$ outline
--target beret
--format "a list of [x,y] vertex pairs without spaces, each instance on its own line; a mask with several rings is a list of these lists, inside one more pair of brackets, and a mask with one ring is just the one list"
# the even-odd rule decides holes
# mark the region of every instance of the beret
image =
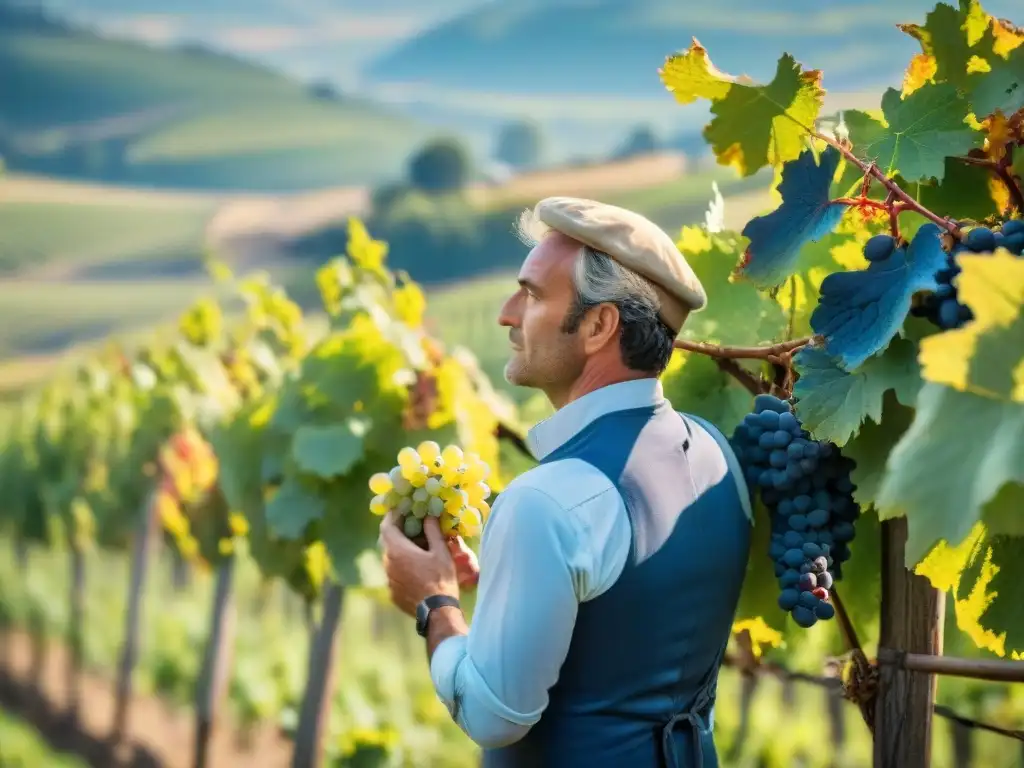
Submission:
[[624,267],[648,279],[653,285],[659,297],[661,319],[674,331],[678,333],[688,312],[698,311],[706,306],[707,298],[702,284],[671,238],[659,227],[644,216],[623,208],[586,199],[560,196],[544,198],[535,207],[534,215],[550,228],[611,257]]

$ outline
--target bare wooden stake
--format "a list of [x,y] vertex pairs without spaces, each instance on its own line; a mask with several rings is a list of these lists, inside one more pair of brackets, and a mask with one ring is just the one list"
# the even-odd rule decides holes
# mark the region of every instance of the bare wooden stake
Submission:
[[196,724],[194,762],[195,768],[205,768],[208,764],[208,751],[219,708],[230,679],[232,650],[234,645],[235,609],[232,597],[235,571],[235,558],[231,554],[218,564],[209,636],[196,689]]
[[115,704],[111,740],[116,744],[122,740],[126,732],[128,711],[131,696],[132,676],[139,654],[140,629],[142,613],[142,600],[152,547],[151,542],[155,520],[154,496],[150,495],[145,499],[140,516],[140,523],[133,542],[132,568],[127,609],[125,615],[125,633],[118,666],[115,694]]
[[[945,594],[935,589],[926,578],[914,574],[905,567],[904,552],[907,539],[907,521],[903,517],[882,522],[882,587],[880,647],[918,654],[940,655],[942,651]],[[937,678],[930,674],[911,672],[900,665],[882,664],[880,668],[878,693],[874,713],[874,768],[929,768],[931,760],[932,718]]]
[[84,667],[85,582],[85,559],[83,549],[76,543],[71,541],[69,551],[70,558],[69,611],[68,631],[69,651],[67,663],[66,691],[67,699],[66,706],[68,719],[72,724],[78,721],[81,695],[80,686],[81,675]]
[[306,684],[296,729],[292,768],[320,768],[323,764],[323,737],[326,729],[333,685],[333,675],[336,652],[336,635],[341,620],[344,598],[344,586],[332,583],[325,591],[323,599],[323,612],[312,647],[309,661]]

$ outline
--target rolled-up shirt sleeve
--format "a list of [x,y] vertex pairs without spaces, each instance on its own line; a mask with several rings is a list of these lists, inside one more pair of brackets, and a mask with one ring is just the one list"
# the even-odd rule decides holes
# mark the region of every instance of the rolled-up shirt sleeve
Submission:
[[452,637],[437,645],[429,667],[434,686],[456,723],[479,746],[492,749],[521,739],[542,715],[548,703],[548,691],[555,683],[568,651],[578,607],[578,597],[588,569],[575,518],[547,494],[537,488],[512,486],[498,497],[482,536],[480,555],[481,568],[476,609],[468,636]]

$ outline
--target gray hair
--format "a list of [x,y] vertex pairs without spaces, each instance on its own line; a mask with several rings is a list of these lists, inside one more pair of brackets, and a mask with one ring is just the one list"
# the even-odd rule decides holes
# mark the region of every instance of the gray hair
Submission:
[[[645,318],[657,317],[660,307],[660,301],[651,282],[637,273],[624,267],[617,261],[606,254],[584,245],[574,266],[573,281],[577,294],[577,302],[587,308],[602,303],[629,304],[631,310],[641,312]],[[519,217],[515,226],[515,233],[518,239],[530,248],[535,247],[552,229],[538,219],[533,209],[526,209]]]
[[[618,309],[623,330],[621,343],[624,360],[631,367],[647,370],[647,366],[660,372],[668,362],[674,335],[659,317],[660,301],[652,283],[648,279],[625,267],[607,254],[582,244],[573,268],[573,283],[576,295],[565,320],[564,327],[565,332],[575,332],[587,311],[591,308],[603,303],[613,303]],[[529,247],[534,247],[550,233],[551,228],[538,219],[533,209],[526,209],[518,218],[514,228],[517,238]]]

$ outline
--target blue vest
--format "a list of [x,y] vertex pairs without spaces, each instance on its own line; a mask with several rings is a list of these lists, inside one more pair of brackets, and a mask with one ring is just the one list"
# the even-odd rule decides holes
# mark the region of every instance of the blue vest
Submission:
[[[591,463],[614,483],[625,503],[632,529],[632,550],[621,575],[609,590],[580,606],[569,650],[543,716],[523,739],[505,747],[484,751],[483,768],[707,768],[719,765],[711,731],[717,680],[746,569],[752,530],[735,477],[738,469],[720,431],[703,421],[674,411],[667,400],[660,405],[612,412],[596,419],[541,463],[573,458]],[[718,446],[725,446],[730,468],[722,480],[695,499],[694,477],[707,477],[721,462]],[[711,436],[691,426],[698,421]]]

